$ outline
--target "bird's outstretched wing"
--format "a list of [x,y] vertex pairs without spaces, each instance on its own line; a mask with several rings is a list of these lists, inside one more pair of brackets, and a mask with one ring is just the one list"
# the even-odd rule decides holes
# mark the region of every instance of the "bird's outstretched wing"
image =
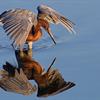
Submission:
[[29,95],[36,91],[36,88],[32,86],[31,82],[30,84],[27,78],[23,72],[21,68],[20,70],[20,74],[15,68],[15,75],[13,76],[9,76],[9,73],[8,72],[4,70],[0,70],[0,77],[1,75],[0,83],[0,87],[6,91],[11,92],[17,93],[25,95]]
[[[38,92],[37,96],[39,97],[43,97],[53,95],[59,94],[60,93],[73,87],[74,86],[76,85],[74,83],[69,81],[67,82],[64,80],[60,72],[56,69],[48,69],[50,70],[46,73],[47,75],[48,76],[44,77],[46,75],[43,76],[46,81],[43,82],[45,82],[43,87],[43,83],[41,84],[42,83],[38,83]],[[47,81],[48,85],[45,85]]]
[[32,27],[34,25],[37,23],[37,18],[35,14],[28,10],[24,9],[21,9],[17,8],[19,9],[14,9],[3,12],[0,16],[0,22],[2,22],[4,30],[6,31],[8,36],[12,39],[13,43],[14,46],[17,47],[22,47],[25,42]]
[[69,32],[74,33],[76,32],[74,31],[73,27],[75,24],[73,22],[66,18],[62,15],[58,13],[58,12],[51,8],[45,5],[41,5],[37,7],[38,13],[38,18],[41,18],[46,20],[51,23],[59,24],[59,23],[63,25]]

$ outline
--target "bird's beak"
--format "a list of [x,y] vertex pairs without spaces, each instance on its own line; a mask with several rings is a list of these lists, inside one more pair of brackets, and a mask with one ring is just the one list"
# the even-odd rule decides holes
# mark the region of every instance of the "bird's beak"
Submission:
[[47,31],[50,37],[56,46],[56,42],[52,32],[51,33],[50,27]]

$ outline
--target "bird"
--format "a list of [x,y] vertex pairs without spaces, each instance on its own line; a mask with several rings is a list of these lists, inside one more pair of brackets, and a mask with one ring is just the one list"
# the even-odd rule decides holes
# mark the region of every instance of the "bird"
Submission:
[[[75,83],[70,81],[65,81],[58,69],[54,68],[52,68],[53,65],[56,60],[56,57],[54,58],[52,62],[49,66],[47,70],[44,69],[42,65],[41,67],[41,64],[38,62],[34,60],[32,60],[32,56],[30,56],[30,50],[26,51],[28,50],[23,51],[23,55],[20,55],[20,50],[16,50],[15,53],[18,64],[18,67],[15,67],[8,62],[7,61],[5,65],[3,65],[3,69],[8,72],[10,76],[14,75],[14,74],[17,69],[18,72],[21,68],[23,72],[24,73],[28,80],[34,80],[36,83],[37,84],[36,89],[37,93],[37,97],[46,97],[56,95],[75,86]],[[34,87],[34,91],[35,91],[35,85]],[[34,92],[30,92],[33,93],[34,93]],[[28,89],[27,90],[28,92]]]
[[2,23],[3,28],[7,34],[7,36],[11,39],[12,43],[12,45],[15,49],[18,48],[21,50],[23,50],[24,44],[27,43],[28,45],[28,49],[32,49],[32,44],[36,41],[40,39],[41,39],[41,38],[43,34],[42,29],[43,29],[47,32],[54,43],[55,45],[56,43],[56,41],[54,35],[51,30],[50,25],[50,23],[59,24],[63,25],[70,33],[75,33],[74,29],[73,28],[75,24],[67,18],[58,12],[54,9],[48,6],[49,5],[40,4],[37,8],[38,12],[37,14],[29,10],[20,8],[17,8],[5,11],[4,12],[0,14],[0,23]]
[[19,61],[18,66],[20,66],[20,68],[22,68],[24,73],[29,80],[34,80],[37,84],[37,97],[46,97],[59,94],[60,93],[71,88],[75,86],[75,83],[70,81],[68,81],[66,82],[62,76],[58,69],[54,68],[52,68],[52,67],[56,60],[56,57],[54,58],[52,62],[49,66],[47,70],[44,69],[42,65],[41,67],[41,64],[38,62],[32,59],[32,56],[29,55],[33,53],[28,53],[31,51],[29,50],[25,50],[24,52],[23,50],[23,55],[20,55],[20,51],[15,51],[15,53],[18,63]]
[[6,91],[9,92],[16,93],[24,95],[30,95],[34,92],[36,91],[36,87],[35,86],[31,86],[33,85],[28,81],[28,79],[24,73],[22,69],[19,69],[19,72],[16,68],[15,70],[13,66],[12,68],[12,65],[7,62],[6,63],[6,64],[2,66],[6,68],[8,66],[10,69],[8,71],[4,69],[2,70],[0,70],[0,88],[1,88]]
[[[19,68],[15,67],[8,62],[5,63],[7,64],[3,65],[3,67],[4,70],[0,70],[0,76],[2,76],[2,78],[0,80],[0,87],[4,90],[8,92],[12,92],[22,94],[28,96],[26,95],[31,95],[33,93],[37,91],[37,97],[46,97],[56,95],[75,86],[75,83],[69,81],[67,82],[64,80],[60,72],[59,71],[59,70],[51,68],[51,67],[54,62],[54,59],[53,62],[50,66],[45,73],[41,74],[34,71],[31,71],[34,69],[30,69],[30,70],[26,68],[24,70],[23,66],[22,68]],[[37,87],[30,84],[28,80],[33,80],[37,83]],[[19,72],[20,70],[20,74]]]

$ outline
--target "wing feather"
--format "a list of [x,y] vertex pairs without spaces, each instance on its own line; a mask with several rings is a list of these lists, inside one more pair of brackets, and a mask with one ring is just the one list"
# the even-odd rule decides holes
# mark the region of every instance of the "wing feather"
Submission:
[[[20,24],[18,27],[14,29],[12,33],[7,32],[9,33],[7,34],[11,39],[15,39],[16,40],[15,36],[18,36],[20,34],[21,30],[20,26],[21,28]],[[15,33],[16,33],[16,34],[15,35]]]
[[23,47],[24,44],[26,40],[33,25],[36,25],[37,21],[37,16],[35,14],[28,10],[24,9],[11,9],[13,10],[9,10],[4,12],[0,15],[0,21],[2,22],[4,30],[8,33],[7,34],[10,38],[11,39],[12,39],[14,47],[17,48]]
[[20,70],[20,74],[17,70],[16,68],[15,71],[15,75],[13,76],[9,76],[9,72],[11,71],[8,72],[4,70],[1,71],[1,69],[0,72],[1,72],[0,75],[1,76],[3,77],[0,79],[0,87],[6,91],[10,92],[19,93],[25,95],[29,95],[36,91],[36,87],[32,86],[32,85],[28,80],[26,76],[22,70],[23,69],[18,69]]
[[46,20],[51,23],[58,24],[60,23],[61,24],[71,33],[75,33],[74,28],[73,30],[73,26],[76,25],[68,19],[64,17],[64,16],[60,14],[55,10],[45,5],[41,5],[37,7],[38,11],[38,18],[42,18]]
[[19,27],[21,25],[17,23],[18,24],[13,24],[6,28],[5,31],[5,32],[9,33],[6,35],[10,35],[12,32],[13,31]]

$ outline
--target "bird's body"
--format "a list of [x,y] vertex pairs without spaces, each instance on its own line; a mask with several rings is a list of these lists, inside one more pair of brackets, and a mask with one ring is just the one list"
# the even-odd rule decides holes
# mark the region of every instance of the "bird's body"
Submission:
[[32,48],[32,43],[31,44],[30,46],[30,42],[35,42],[35,41],[39,40],[42,36],[42,29],[40,28],[44,28],[48,33],[55,44],[56,44],[56,42],[52,33],[49,26],[49,23],[59,24],[59,23],[63,25],[69,32],[74,32],[73,27],[74,24],[71,21],[60,14],[53,9],[45,5],[41,5],[37,7],[38,13],[39,14],[36,14],[30,11],[31,10],[22,9],[18,8],[20,9],[14,9],[3,12],[0,16],[0,24],[1,22],[5,31],[12,41],[13,46],[16,48],[21,48],[19,49],[23,48],[24,43],[27,42],[29,44],[29,48]]
[[39,19],[36,25],[37,26],[34,26],[32,27],[26,40],[27,41],[34,41],[32,42],[39,40],[42,36],[42,32],[41,27],[49,28],[49,23],[46,21],[42,19]]
[[26,40],[28,42],[33,41],[34,42],[38,40],[42,37],[42,32],[40,31],[36,32],[34,32],[34,35],[31,31],[29,34]]

